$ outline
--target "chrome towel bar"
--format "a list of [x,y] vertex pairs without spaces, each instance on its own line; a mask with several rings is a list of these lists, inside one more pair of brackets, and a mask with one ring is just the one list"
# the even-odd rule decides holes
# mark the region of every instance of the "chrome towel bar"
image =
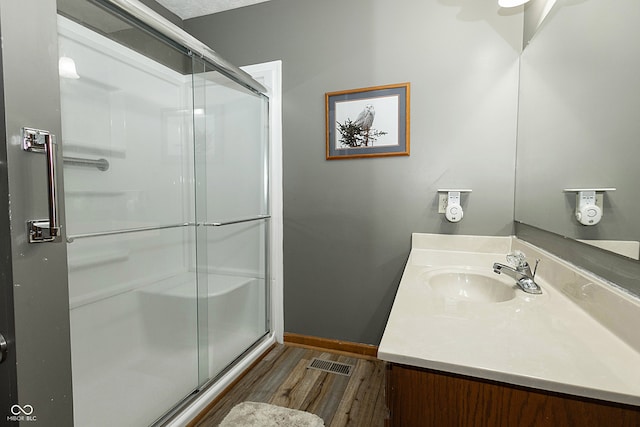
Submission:
[[262,220],[271,218],[271,215],[261,215],[252,217],[222,222],[184,223],[171,224],[167,225],[142,227],[116,230],[72,235],[67,237],[67,242],[71,243],[78,239],[115,235],[140,232],[174,228],[194,226],[209,226],[216,227],[236,224]]
[[77,239],[114,235],[132,233],[165,229],[183,227],[197,225],[193,223],[182,223],[178,224],[174,224],[159,226],[153,226],[116,230],[99,232],[79,234],[70,236],[67,237],[67,242],[71,243]]
[[223,226],[241,223],[248,222],[256,221],[270,218],[270,215],[261,215],[242,219],[220,222],[208,222],[197,224],[204,226],[215,226],[213,227]]

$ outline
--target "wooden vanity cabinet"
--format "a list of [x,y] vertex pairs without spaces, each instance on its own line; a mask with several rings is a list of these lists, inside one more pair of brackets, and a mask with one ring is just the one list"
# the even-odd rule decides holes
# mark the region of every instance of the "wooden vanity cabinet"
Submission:
[[576,427],[640,427],[640,406],[632,406],[545,391],[438,371],[387,363],[387,404],[391,415],[386,427],[519,427],[523,426]]

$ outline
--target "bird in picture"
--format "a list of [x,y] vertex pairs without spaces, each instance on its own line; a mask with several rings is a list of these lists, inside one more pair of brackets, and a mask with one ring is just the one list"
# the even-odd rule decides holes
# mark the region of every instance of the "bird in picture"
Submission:
[[354,125],[361,127],[365,133],[365,137],[364,146],[368,145],[369,139],[369,130],[371,129],[374,119],[375,115],[375,111],[372,104],[367,104],[363,110],[358,116],[355,121]]

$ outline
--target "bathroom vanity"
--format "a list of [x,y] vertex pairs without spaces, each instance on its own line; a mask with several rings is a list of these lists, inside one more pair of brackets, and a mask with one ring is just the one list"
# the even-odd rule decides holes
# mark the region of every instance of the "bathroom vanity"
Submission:
[[[457,236],[414,234],[411,251],[378,352],[378,357],[388,362],[387,394],[391,426],[414,427],[441,426],[640,426],[640,334],[629,325],[640,325],[640,300],[583,271],[578,271],[563,261],[527,243],[511,237]],[[517,287],[513,278],[493,273],[492,264],[505,261],[505,255],[517,249],[525,253],[530,262],[541,259],[535,279],[544,292],[539,295],[527,294]]]

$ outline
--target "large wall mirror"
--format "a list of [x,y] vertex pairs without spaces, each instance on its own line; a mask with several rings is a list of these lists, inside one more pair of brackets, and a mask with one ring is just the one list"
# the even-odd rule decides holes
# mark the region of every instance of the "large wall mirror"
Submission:
[[[517,151],[515,220],[520,222],[614,252],[631,260],[638,260],[640,253],[640,29],[640,0],[557,0],[544,22],[521,54],[521,64]],[[582,225],[576,218],[577,193],[562,191],[566,189],[598,189],[615,187],[615,191],[596,192],[597,199],[602,198],[602,218],[597,225]]]

